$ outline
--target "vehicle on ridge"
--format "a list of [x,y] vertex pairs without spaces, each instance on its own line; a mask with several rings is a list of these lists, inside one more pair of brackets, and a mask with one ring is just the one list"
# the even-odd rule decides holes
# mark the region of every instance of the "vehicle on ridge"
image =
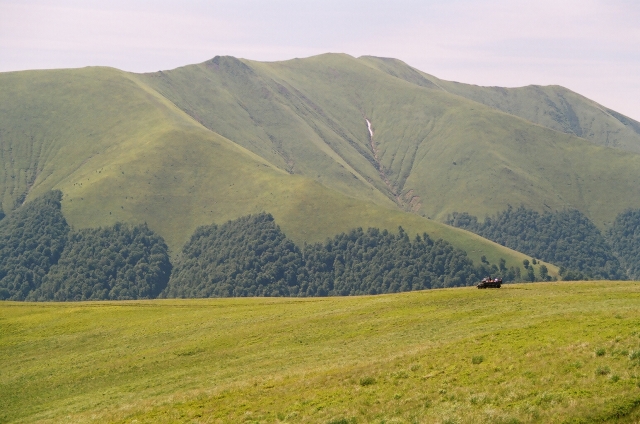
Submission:
[[489,277],[485,277],[477,286],[478,289],[493,288],[500,288],[502,283],[502,278],[496,278],[494,279]]

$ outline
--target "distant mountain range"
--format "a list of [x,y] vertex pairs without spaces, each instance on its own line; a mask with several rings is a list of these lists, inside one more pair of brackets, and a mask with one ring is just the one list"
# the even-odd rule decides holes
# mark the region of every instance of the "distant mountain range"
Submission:
[[559,86],[514,88],[482,87],[440,80],[394,59],[327,54],[309,58],[267,63],[219,56],[203,63],[151,74],[134,74],[108,68],[12,72],[0,74],[0,199],[5,213],[53,188],[63,191],[62,210],[69,223],[76,228],[105,226],[117,222],[144,223],[164,237],[175,256],[197,227],[263,211],[271,213],[286,234],[298,243],[319,241],[357,227],[375,227],[396,230],[401,224],[408,233],[426,232],[466,250],[475,262],[484,254],[493,264],[502,256],[510,266],[520,264],[527,256],[443,223],[454,211],[482,217],[505,210],[509,205],[522,206],[542,213],[577,209],[601,230],[607,229],[621,212],[640,208],[640,123]]

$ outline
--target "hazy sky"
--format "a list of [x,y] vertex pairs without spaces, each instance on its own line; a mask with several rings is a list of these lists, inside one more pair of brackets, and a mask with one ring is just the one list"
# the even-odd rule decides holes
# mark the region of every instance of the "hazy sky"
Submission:
[[640,1],[636,0],[450,0],[340,1],[288,0],[137,1],[133,0],[79,1],[0,0],[0,71],[105,65],[138,72],[166,69],[203,61],[218,55],[229,55],[258,60],[281,60],[329,52],[394,57],[440,78],[482,85],[520,86],[531,84],[557,84],[565,86],[640,121]]

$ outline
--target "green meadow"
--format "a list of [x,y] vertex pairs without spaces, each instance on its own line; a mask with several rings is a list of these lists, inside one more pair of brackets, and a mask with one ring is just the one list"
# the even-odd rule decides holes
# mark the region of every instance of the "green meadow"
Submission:
[[225,422],[304,423],[447,423],[610,422],[637,423],[640,418],[640,284],[632,282],[565,282],[507,285],[497,291],[460,288],[375,296],[330,298],[252,298],[69,303],[0,303],[0,422],[156,422],[221,423]]

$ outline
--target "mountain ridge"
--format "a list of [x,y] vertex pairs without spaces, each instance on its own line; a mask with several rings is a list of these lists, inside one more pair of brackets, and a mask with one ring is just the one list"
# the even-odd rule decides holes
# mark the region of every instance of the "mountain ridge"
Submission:
[[[586,193],[603,192],[602,185],[590,180],[593,173],[584,169],[598,167],[607,181],[620,180],[626,192],[636,193],[637,172],[632,169],[629,184],[616,168],[635,169],[620,149],[601,151],[590,140],[537,123],[439,88],[446,83],[439,79],[429,87],[416,86],[405,73],[425,81],[435,78],[403,65],[404,79],[379,69],[372,58],[358,59],[342,54],[326,54],[305,59],[265,63],[218,56],[204,63],[162,72],[162,84],[150,74],[144,74],[148,82],[185,111],[187,102],[206,128],[220,133],[259,154],[269,149],[281,150],[293,166],[288,171],[306,175],[346,194],[363,196],[367,193],[350,182],[350,176],[363,177],[383,195],[401,208],[442,220],[451,212],[466,210],[454,197],[470,200],[475,214],[481,216],[494,213],[510,204],[522,204],[542,211],[545,203],[550,210],[578,208],[602,228],[615,219],[616,214],[627,208],[639,206],[624,195],[616,195],[599,202],[588,201]],[[349,165],[349,172],[341,175],[340,170],[322,165],[337,155]],[[452,182],[445,179],[453,170],[442,165],[468,162],[463,173]],[[246,111],[219,120],[218,112],[228,106],[240,110],[242,101]],[[514,186],[506,196],[483,188],[504,185],[505,180]],[[231,83],[237,83],[237,73],[243,74],[244,91],[227,89]],[[424,180],[444,183],[436,191],[424,186]],[[549,165],[557,175],[550,176],[543,162],[547,157],[557,162]],[[244,133],[234,133],[228,124],[234,121],[245,129]],[[527,149],[540,156],[532,168]],[[573,185],[581,185],[578,191],[557,182],[566,179]],[[375,143],[370,144],[367,121],[372,125]],[[475,185],[461,192],[459,179]],[[470,168],[488,170],[479,179]],[[246,128],[257,128],[251,136],[246,136]],[[438,156],[429,162],[429,154]],[[229,96],[239,105],[233,106]],[[226,89],[222,97],[220,86]]]
[[309,58],[267,63],[219,56],[202,63],[154,73],[132,74],[112,68],[94,67],[71,70],[29,71],[0,74],[0,161],[4,168],[0,176],[3,209],[7,211],[54,188],[63,190],[62,210],[67,220],[77,228],[104,226],[120,221],[147,225],[162,234],[174,255],[198,226],[224,222],[252,213],[271,212],[288,236],[297,242],[315,242],[361,226],[395,230],[401,224],[409,234],[426,232],[436,239],[442,236],[477,260],[484,254],[495,264],[502,254],[514,267],[527,257],[440,222],[451,212],[468,212],[480,218],[520,204],[539,211],[577,208],[602,229],[624,210],[640,207],[640,154],[596,145],[592,141],[544,126],[441,88],[447,83],[396,61],[328,54]]
[[[634,120],[564,87],[557,85],[531,85],[510,88],[495,86],[483,86],[443,80],[418,70],[397,59],[362,56],[361,58],[371,62],[373,66],[398,78],[424,87],[438,89],[467,98],[548,128],[590,140],[596,144],[640,153],[640,122]],[[596,120],[594,115],[600,113],[610,116],[601,128],[592,128],[589,124]],[[530,99],[536,96],[533,108],[526,109],[521,97]],[[552,111],[541,116],[538,112],[544,112],[543,104],[550,107]],[[605,142],[597,142],[603,134],[607,135]],[[575,107],[581,116],[576,115]],[[608,135],[613,135],[610,141]]]
[[291,175],[237,144],[206,129],[142,82],[135,75],[109,68],[92,67],[75,70],[20,72],[0,75],[0,126],[1,162],[5,170],[0,176],[4,211],[9,212],[24,199],[29,201],[54,188],[63,190],[62,209],[65,217],[74,228],[92,228],[112,225],[119,221],[147,225],[162,235],[175,256],[198,226],[224,222],[241,216],[266,210],[273,213],[287,235],[298,243],[322,241],[327,237],[359,227],[377,227],[395,231],[400,224],[412,233],[427,232],[435,238],[445,238],[464,250],[477,262],[482,254],[495,263],[503,256],[514,267],[526,257],[474,235],[422,218],[395,210],[390,200],[385,207],[325,188],[321,183],[300,175]]

